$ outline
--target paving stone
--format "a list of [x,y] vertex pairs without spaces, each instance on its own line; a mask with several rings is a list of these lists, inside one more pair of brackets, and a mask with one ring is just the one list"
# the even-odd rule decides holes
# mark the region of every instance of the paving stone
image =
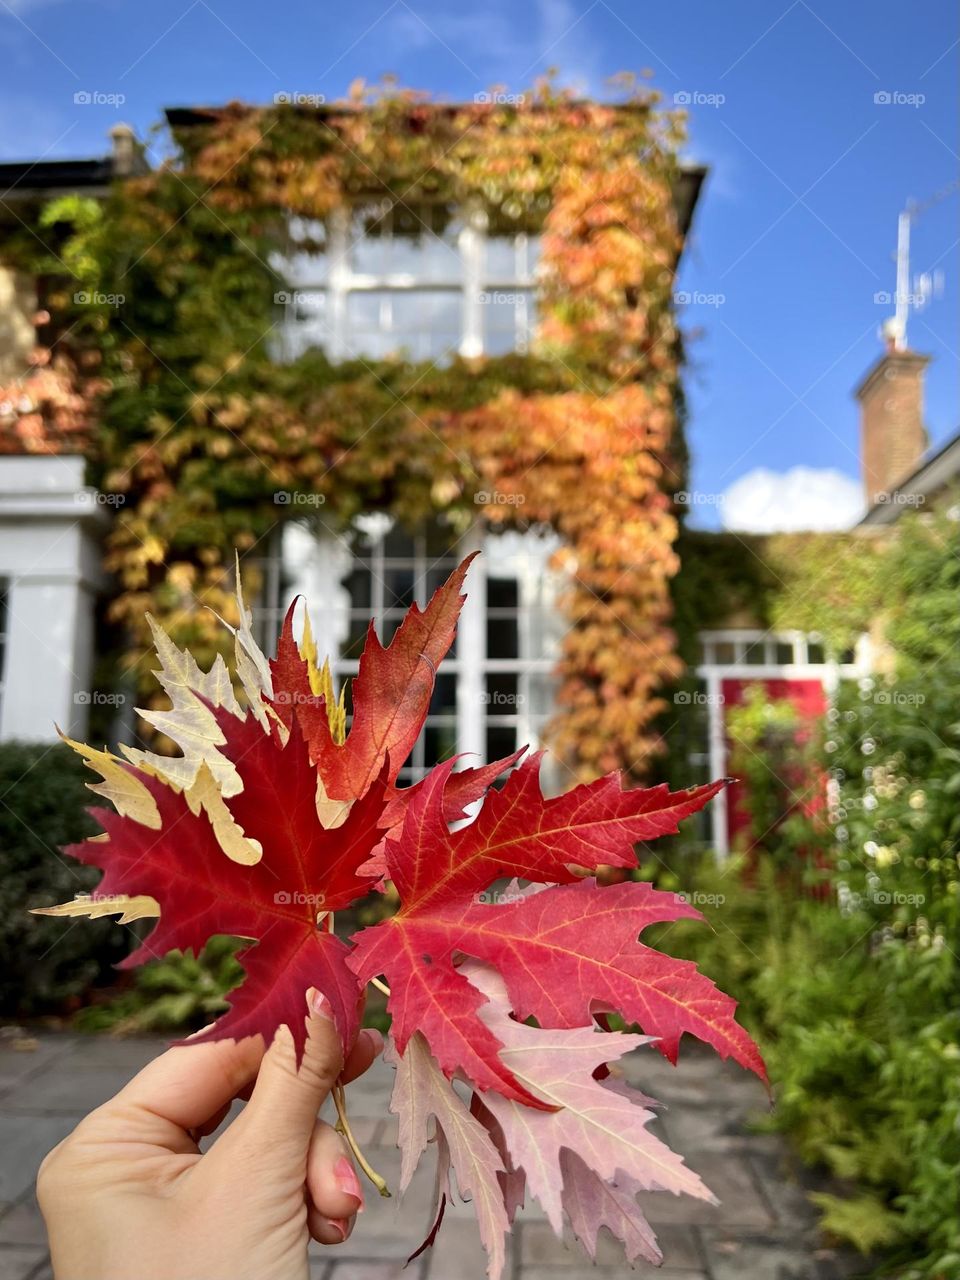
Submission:
[[693,1158],[688,1161],[721,1203],[715,1204],[662,1192],[641,1193],[638,1200],[649,1221],[655,1226],[664,1223],[680,1223],[747,1228],[768,1227],[774,1224],[773,1214],[758,1190],[750,1169],[743,1158],[731,1153],[725,1155],[707,1154]]
[[[516,1252],[505,1273],[512,1280],[707,1280],[708,1258],[713,1270],[709,1280],[850,1280],[863,1266],[816,1245],[815,1220],[805,1196],[805,1175],[796,1178],[779,1135],[750,1133],[748,1116],[765,1105],[765,1093],[747,1074],[685,1045],[680,1067],[675,1070],[658,1055],[642,1050],[626,1059],[626,1075],[638,1087],[671,1105],[655,1123],[723,1202],[717,1207],[660,1192],[640,1198],[664,1251],[664,1268],[624,1266],[621,1246],[602,1230],[595,1267],[575,1244],[568,1253],[556,1239],[535,1201],[522,1211],[508,1249]],[[0,1047],[0,1127],[0,1280],[51,1280],[41,1220],[30,1189],[42,1156],[73,1128],[80,1115],[106,1098],[166,1046],[157,1037],[118,1042],[105,1037],[41,1036],[36,1051],[22,1054]],[[428,1152],[404,1199],[382,1200],[368,1187],[366,1209],[347,1244],[338,1249],[310,1248],[311,1280],[396,1280],[485,1280],[486,1264],[471,1204],[450,1204],[436,1245],[402,1272],[404,1261],[421,1242],[429,1226],[433,1208],[434,1157]],[[382,1062],[348,1088],[348,1107],[357,1138],[396,1192],[399,1186],[400,1154],[396,1148],[396,1119],[387,1112],[394,1072]]]
[[167,1050],[176,1036],[165,1037],[116,1037],[93,1034],[73,1037],[70,1052],[70,1061],[77,1067],[104,1067],[133,1076],[156,1057]]
[[[522,1223],[520,1227],[521,1250],[519,1255],[523,1267],[544,1266],[569,1269],[582,1269],[592,1265],[588,1256],[570,1232],[565,1233],[564,1241],[558,1239],[549,1223]],[[688,1226],[665,1225],[657,1229],[657,1239],[663,1255],[663,1266],[667,1268],[698,1269],[703,1265],[694,1230]],[[605,1228],[601,1228],[598,1238],[596,1267],[628,1268],[622,1244]]]
[[[0,1100],[24,1080],[50,1065],[69,1051],[69,1044],[66,1038],[50,1037],[22,1037],[18,1035],[0,1035]],[[36,1044],[35,1048],[16,1048],[26,1042]],[[4,1030],[19,1030],[16,1028],[4,1028]]]
[[[548,1267],[521,1268],[518,1280],[711,1280],[704,1270],[696,1270],[646,1266],[641,1264],[634,1268],[602,1268],[589,1265],[584,1269],[573,1272],[568,1269],[560,1269]],[[457,1280],[452,1276],[442,1280]],[[751,1274],[748,1280],[756,1280]],[[746,1280],[742,1275],[738,1280]]]
[[763,1152],[750,1151],[746,1157],[762,1187],[764,1196],[772,1206],[776,1220],[781,1226],[811,1232],[815,1231],[817,1214],[809,1199],[808,1190],[801,1179],[801,1172],[778,1140],[779,1151],[773,1155]]
[[39,1165],[46,1154],[73,1129],[75,1121],[72,1117],[0,1114],[0,1152],[4,1153],[0,1166],[0,1201],[16,1201],[33,1185]]
[[812,1251],[795,1240],[765,1235],[735,1236],[730,1232],[703,1232],[706,1253],[714,1280],[777,1280],[823,1280],[824,1274],[817,1259],[812,1256]]
[[47,1250],[15,1246],[10,1247],[0,1247],[0,1280],[31,1280],[45,1261]]
[[135,1071],[98,1066],[78,1066],[71,1059],[58,1070],[45,1070],[25,1081],[3,1100],[4,1111],[22,1113],[62,1114],[80,1118],[109,1099],[131,1079]]
[[[323,1280],[421,1280],[424,1272],[419,1258],[404,1270],[404,1259],[397,1262],[342,1258],[332,1263],[328,1272],[319,1271],[315,1274]],[[458,1280],[457,1276],[451,1276],[448,1280]]]
[[32,1194],[19,1203],[7,1207],[0,1215],[0,1245],[40,1246],[45,1249],[47,1240],[45,1225],[35,1198]]
[[[487,1256],[479,1237],[479,1232],[475,1222],[468,1228],[466,1224],[457,1223],[455,1228],[445,1220],[435,1245],[422,1255],[426,1280],[487,1280]],[[508,1236],[505,1242],[505,1259],[504,1276],[511,1277],[513,1240]]]

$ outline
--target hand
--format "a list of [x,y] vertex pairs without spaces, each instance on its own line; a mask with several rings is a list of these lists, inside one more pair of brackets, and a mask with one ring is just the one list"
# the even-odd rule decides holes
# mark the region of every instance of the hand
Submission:
[[[175,1047],[152,1062],[113,1099],[89,1115],[44,1161],[38,1177],[38,1200],[47,1225],[55,1280],[302,1280],[308,1276],[307,1247],[310,1236],[324,1244],[340,1244],[349,1235],[364,1198],[344,1140],[316,1114],[337,1079],[350,1080],[365,1071],[383,1046],[377,1031],[363,1030],[345,1061],[325,997],[309,991],[308,1043],[298,1071],[292,1036],[284,1025],[265,1054],[262,1037]],[[246,1108],[204,1155],[198,1149],[199,1138],[216,1130],[236,1097],[250,1095]]]

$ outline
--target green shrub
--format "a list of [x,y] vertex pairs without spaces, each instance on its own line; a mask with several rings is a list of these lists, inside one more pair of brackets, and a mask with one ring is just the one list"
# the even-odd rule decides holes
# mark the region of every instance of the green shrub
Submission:
[[219,935],[210,940],[197,957],[175,950],[137,970],[133,987],[102,1004],[95,1004],[79,1012],[76,1020],[78,1027],[86,1031],[108,1030],[119,1035],[161,1030],[196,1030],[212,1021],[227,1008],[226,996],[244,977],[235,953],[244,944],[235,939]]
[[84,783],[90,776],[77,755],[64,745],[0,743],[0,1016],[20,1016],[58,1009],[67,998],[81,996],[91,984],[104,979],[128,949],[129,932],[108,921],[68,921],[29,915],[29,908],[68,900],[80,892],[88,892],[98,881],[99,873],[61,855],[61,846],[86,838],[97,829],[83,809],[94,800]]

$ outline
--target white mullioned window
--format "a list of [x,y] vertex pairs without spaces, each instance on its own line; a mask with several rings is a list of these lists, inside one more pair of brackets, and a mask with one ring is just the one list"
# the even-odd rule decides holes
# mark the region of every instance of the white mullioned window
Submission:
[[[473,562],[467,581],[467,598],[453,648],[439,669],[425,726],[399,779],[402,786],[420,780],[433,765],[452,755],[468,753],[464,766],[501,758],[526,745],[537,747],[554,709],[554,676],[563,626],[555,604],[559,580],[547,565],[557,540],[549,534],[487,534],[482,540],[483,555]],[[472,546],[451,543],[450,533],[435,525],[411,535],[380,514],[359,519],[347,535],[292,521],[285,525],[270,554],[262,563],[265,585],[262,640],[269,648],[291,598],[301,592],[307,600],[319,651],[330,655],[337,683],[353,681],[371,617],[382,643],[389,643],[411,603],[423,607]]]
[[323,347],[332,359],[405,357],[442,363],[457,352],[465,356],[527,351],[536,323],[535,283],[540,237],[491,224],[486,212],[477,207],[461,209],[440,201],[413,204],[393,197],[334,213],[327,222],[290,218],[288,247],[273,256],[273,264],[288,284],[276,297],[283,310],[278,355],[292,361],[312,347]]

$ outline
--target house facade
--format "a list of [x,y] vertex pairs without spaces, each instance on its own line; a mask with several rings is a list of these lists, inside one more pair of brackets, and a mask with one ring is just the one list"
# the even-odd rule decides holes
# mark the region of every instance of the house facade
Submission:
[[[345,523],[327,517],[322,495],[276,486],[277,527],[249,553],[263,583],[256,613],[261,641],[269,648],[291,599],[300,594],[310,601],[313,630],[339,681],[353,677],[370,617],[387,643],[410,604],[423,606],[464,553],[483,550],[470,572],[469,592],[454,650],[438,676],[425,730],[400,781],[410,784],[454,750],[494,760],[526,744],[538,745],[556,710],[556,672],[567,624],[558,603],[566,585],[556,557],[563,541],[548,524],[535,520],[501,531],[477,521],[457,538],[439,521],[412,529],[375,505]],[[338,207],[326,219],[291,216],[269,263],[278,278],[270,350],[278,366],[320,349],[334,362],[385,361],[401,355],[441,367],[455,357],[470,359],[528,353],[537,333],[542,237],[528,226],[512,228],[477,200],[465,204],[388,194],[355,208]],[[123,496],[98,493],[87,485],[83,457],[61,444],[50,450],[28,434],[5,438],[0,464],[0,579],[4,604],[0,640],[0,738],[53,739],[57,727],[80,737],[99,698],[93,667],[96,610],[115,588],[101,567],[100,547]],[[875,665],[874,641],[866,634],[848,653],[831,652],[818,633],[771,628],[748,611],[712,619],[700,635],[692,670],[702,739],[690,767],[715,777],[729,773],[727,715],[753,683],[792,701],[805,716],[821,715],[838,680],[864,675]],[[862,412],[862,457],[869,512],[853,536],[866,536],[939,488],[945,491],[960,459],[957,440],[926,462],[921,390],[926,357],[889,349],[856,390]],[[112,181],[144,170],[132,132],[118,126],[111,155],[97,160],[0,166],[5,232],[13,234],[52,196],[74,193],[103,197]],[[31,417],[15,397],[29,398],[37,371],[29,365],[42,315],[37,281],[0,267],[0,383],[9,389],[0,410],[23,426]],[[705,173],[681,169],[673,192],[680,235],[688,233]],[[712,809],[710,840],[721,853],[729,849],[737,817],[723,795]],[[169,110],[168,123],[181,136],[209,121],[209,111]],[[479,490],[475,503],[522,502],[522,494]],[[570,782],[559,774],[544,781],[557,789]]]
[[[427,726],[401,781],[412,782],[454,749],[491,759],[542,740],[544,726],[555,715],[555,671],[565,626],[557,601],[564,582],[553,561],[560,539],[547,523],[534,519],[501,532],[478,521],[454,539],[449,526],[430,521],[414,531],[375,506],[344,525],[328,517],[317,494],[278,487],[273,498],[282,519],[247,559],[264,583],[256,612],[262,639],[268,646],[292,597],[301,593],[310,601],[313,626],[340,679],[355,675],[364,630],[371,616],[387,642],[410,604],[423,605],[458,560],[472,550],[485,552],[474,564],[456,646],[437,681]],[[274,297],[273,360],[283,365],[319,348],[334,362],[388,360],[396,356],[442,366],[456,356],[468,359],[527,354],[537,328],[541,238],[529,225],[516,231],[477,199],[459,207],[444,200],[400,195],[337,210],[324,220],[289,216],[285,241],[277,244],[269,263],[282,282]],[[0,736],[51,740],[57,728],[82,736],[92,707],[103,696],[92,673],[92,642],[98,600],[108,600],[115,586],[97,567],[99,545],[124,496],[88,490],[81,456],[43,446],[7,435],[0,464],[0,573],[6,586],[8,624]],[[49,198],[73,193],[102,198],[112,181],[144,170],[130,130],[118,128],[111,155],[97,160],[0,166],[7,234],[31,221]],[[43,300],[36,282],[9,268],[0,277],[0,361],[5,383],[28,398],[37,370],[30,365]],[[689,229],[705,172],[682,168],[675,187],[676,224],[682,239]],[[39,629],[30,601],[45,583],[42,608],[58,618],[54,645],[30,638]],[[205,111],[171,110],[167,121],[180,139],[210,119]],[[523,495],[489,490],[474,496],[477,504],[523,503]],[[47,542],[69,558],[69,567],[51,568]],[[22,430],[25,408],[9,395],[6,408]]]

